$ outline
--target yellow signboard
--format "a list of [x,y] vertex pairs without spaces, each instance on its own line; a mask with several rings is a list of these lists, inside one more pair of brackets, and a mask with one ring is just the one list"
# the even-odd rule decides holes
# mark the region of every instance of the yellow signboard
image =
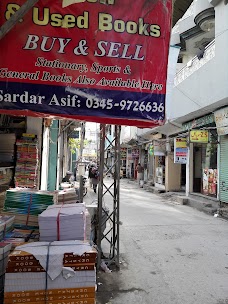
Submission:
[[187,142],[186,138],[176,138],[175,140],[176,148],[187,148]]
[[209,139],[209,132],[206,130],[191,130],[190,133],[190,142],[195,143],[193,142],[198,143],[208,143]]

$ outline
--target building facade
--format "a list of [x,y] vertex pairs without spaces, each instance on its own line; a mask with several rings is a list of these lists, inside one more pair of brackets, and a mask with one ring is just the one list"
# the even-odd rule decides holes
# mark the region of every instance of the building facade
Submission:
[[[140,130],[140,135],[143,139],[148,140],[147,146],[150,150],[149,165],[152,169],[150,179],[157,186],[167,191],[174,191],[185,190],[187,195],[196,194],[228,204],[228,164],[226,153],[228,146],[228,123],[227,119],[228,91],[228,55],[226,51],[228,43],[228,5],[226,0],[194,0],[184,15],[173,28],[170,45],[179,48],[179,55],[176,64],[175,78],[169,97],[166,101],[166,115],[167,119],[165,125],[149,130]],[[179,146],[182,141],[185,146]],[[152,136],[157,136],[156,140]]]

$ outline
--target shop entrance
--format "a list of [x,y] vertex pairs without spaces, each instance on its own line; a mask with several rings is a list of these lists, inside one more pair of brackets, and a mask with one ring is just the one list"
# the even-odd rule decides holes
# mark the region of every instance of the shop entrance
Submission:
[[202,161],[202,147],[200,146],[194,146],[194,171],[193,188],[193,192],[199,193],[201,192],[202,176],[202,171],[201,167]]
[[198,193],[209,196],[217,197],[217,143],[213,143],[203,144],[198,143],[194,144],[193,153],[193,192]]
[[181,164],[181,189],[184,190],[186,189],[186,164]]
[[155,184],[157,187],[161,186],[165,187],[165,156],[155,156],[155,169],[156,177]]

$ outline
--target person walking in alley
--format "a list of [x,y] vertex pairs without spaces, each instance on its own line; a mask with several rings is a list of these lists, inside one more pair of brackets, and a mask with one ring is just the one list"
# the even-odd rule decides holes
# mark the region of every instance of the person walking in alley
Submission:
[[139,182],[143,180],[143,168],[140,163],[138,163],[137,168],[137,179],[140,186],[142,185],[140,185],[141,183]]
[[92,184],[94,192],[96,193],[98,182],[99,184],[99,172],[97,167],[95,165],[93,168],[92,166],[91,174]]
[[89,163],[88,170],[88,176],[89,180],[90,188],[92,188],[92,170],[94,166],[95,165],[91,163],[90,165]]

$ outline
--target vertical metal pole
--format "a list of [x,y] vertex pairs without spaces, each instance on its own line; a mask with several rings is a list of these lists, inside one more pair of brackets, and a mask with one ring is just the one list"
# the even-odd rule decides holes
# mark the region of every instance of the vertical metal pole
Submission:
[[114,170],[114,182],[113,201],[113,221],[112,240],[112,245],[111,243],[112,254],[111,258],[114,259],[115,259],[116,244],[116,236],[117,230],[116,232],[117,214],[117,192],[118,174],[119,171],[117,167],[118,166],[117,159],[118,155],[117,138],[116,139],[117,133],[117,126],[115,126],[114,137],[115,137],[114,148],[114,163],[115,161]]
[[98,256],[98,268],[100,267],[101,263],[102,247],[101,249],[102,233],[102,211],[103,191],[103,180],[104,164],[104,160],[105,140],[105,126],[106,125],[102,124],[100,126],[100,157],[99,170],[100,176],[98,192],[98,225],[97,236]]
[[60,160],[61,146],[61,124],[59,120],[58,122],[58,130],[57,147],[57,171],[56,186],[56,190],[59,190],[60,180],[60,172],[61,164],[60,166],[61,162]]
[[219,194],[220,192],[220,165],[221,165],[220,161],[221,145],[220,147],[221,140],[221,136],[218,136],[217,152],[217,171],[218,169],[217,174],[217,200],[219,200],[220,207],[221,207],[221,203]]
[[85,131],[85,124],[83,123],[81,123],[81,133],[80,148],[80,156],[82,162],[83,153],[84,145]]
[[81,138],[80,142],[79,157],[80,162],[78,164],[78,171],[80,175],[79,184],[79,199],[80,203],[83,203],[83,186],[82,165],[83,165],[82,161],[84,145],[85,131],[85,123],[83,122],[81,122]]
[[[120,126],[115,126],[115,131],[114,138],[110,140],[110,136],[106,134],[106,126],[101,124],[100,129],[100,168],[99,166],[100,174],[100,181],[98,193],[97,230],[98,261],[98,267],[100,267],[101,262],[102,248],[101,246],[103,241],[110,245],[109,249],[109,256],[104,259],[107,265],[115,264],[116,267],[119,267],[119,216],[120,184],[120,130],[121,130]],[[105,160],[105,152],[111,151],[110,150],[114,152],[114,162],[110,168],[108,161],[109,160]],[[112,206],[110,206],[111,201],[109,201],[109,210],[104,210],[102,205],[103,199],[106,194],[108,195],[107,198],[111,196],[112,200]],[[112,181],[110,180],[104,183],[104,176],[111,173],[114,168],[114,180]],[[106,171],[104,174],[104,169]],[[106,227],[106,222],[108,224]],[[102,228],[106,228],[105,230]]]
[[116,169],[118,174],[117,175],[117,180],[116,199],[116,227],[117,231],[116,237],[117,235],[116,246],[116,265],[119,269],[119,265],[120,247],[120,224],[119,226],[120,220],[120,138],[121,126],[115,126],[116,130],[116,144],[117,162],[117,167]]
[[0,40],[17,24],[20,19],[26,15],[26,13],[40,0],[27,0],[20,8],[20,9],[13,14],[0,28]]
[[98,137],[99,132],[97,128],[98,123],[97,125],[96,123],[96,140],[97,146],[96,157],[98,162],[99,156],[99,139],[100,141],[99,135]]
[[119,267],[119,208],[120,188],[120,126],[115,126],[115,167],[114,182],[114,186],[113,207],[113,228],[112,239],[113,237],[112,257],[115,261],[116,266]]
[[80,175],[79,190],[79,199],[80,203],[83,203],[83,177],[84,176]]

